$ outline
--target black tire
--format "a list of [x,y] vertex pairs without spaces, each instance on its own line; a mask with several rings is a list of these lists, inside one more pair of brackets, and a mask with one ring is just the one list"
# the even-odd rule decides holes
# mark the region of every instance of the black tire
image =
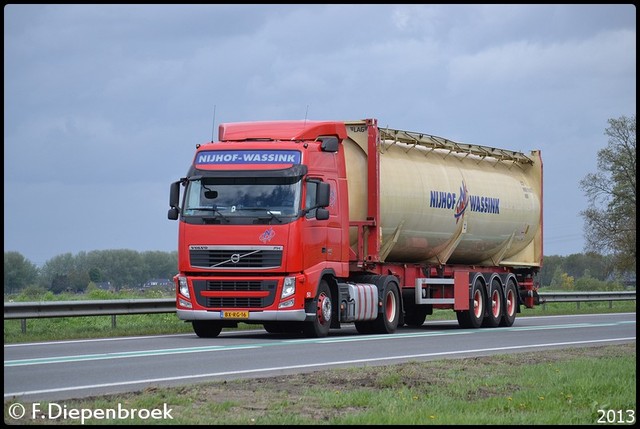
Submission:
[[263,325],[264,329],[269,333],[276,334],[285,332],[284,331],[283,327],[280,323],[276,322],[264,322]]
[[374,332],[372,321],[357,321],[359,322],[354,322],[355,327],[358,333],[361,334],[370,334]]
[[504,309],[504,295],[501,283],[499,277],[494,277],[490,283],[487,304],[487,314],[482,325],[486,327],[498,327],[503,317]]
[[317,295],[313,307],[315,315],[314,320],[303,324],[303,332],[307,338],[319,338],[326,337],[329,332],[334,310],[330,288],[325,280],[321,280],[318,289]]
[[264,322],[263,325],[264,329],[269,333],[275,334],[288,333],[301,333],[302,329],[298,322]]
[[382,304],[381,311],[376,319],[372,323],[373,333],[382,334],[390,334],[396,331],[399,323],[401,308],[400,296],[397,284],[395,281],[395,277],[389,276],[381,276],[379,279],[382,284],[384,284],[381,300]]
[[476,278],[470,292],[470,310],[458,311],[456,313],[458,321],[460,327],[465,328],[473,328],[475,329],[481,327],[484,318],[485,304],[486,302],[483,284],[480,278]]
[[518,310],[518,293],[516,285],[514,280],[510,279],[507,283],[505,291],[505,304],[502,318],[499,326],[505,327],[509,327],[513,325],[516,318],[516,314]]
[[413,305],[415,306],[408,307],[405,316],[404,321],[407,326],[416,327],[421,327],[424,323],[426,319],[428,312],[428,308],[423,305]]
[[193,329],[197,336],[201,338],[213,338],[217,337],[220,333],[222,329],[222,323],[215,321],[193,320],[192,325]]

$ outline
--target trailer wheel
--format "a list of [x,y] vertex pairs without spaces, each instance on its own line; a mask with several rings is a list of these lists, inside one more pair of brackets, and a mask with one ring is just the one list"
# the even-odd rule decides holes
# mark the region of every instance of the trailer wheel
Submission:
[[474,282],[474,283],[471,289],[471,296],[470,309],[468,310],[456,312],[459,326],[463,328],[479,328],[482,324],[484,318],[485,304],[485,298],[482,281],[478,277]]
[[329,333],[333,311],[332,299],[329,287],[325,280],[321,280],[319,285],[314,307],[313,307],[315,315],[314,320],[309,322],[305,322],[303,326],[303,331],[306,337],[317,338],[326,337]]
[[509,327],[513,325],[515,321],[518,307],[518,294],[516,286],[514,280],[510,279],[507,283],[505,294],[505,306],[502,318],[500,322],[500,326]]
[[222,323],[214,321],[194,320],[192,323],[192,327],[197,336],[203,338],[213,338],[217,337],[220,333],[222,329]]
[[373,332],[375,333],[386,334],[394,333],[397,329],[400,317],[400,302],[399,293],[397,285],[391,276],[387,276],[379,278],[384,284],[382,296],[382,310],[378,315],[377,319],[372,322]]
[[488,312],[483,322],[483,326],[490,327],[498,327],[503,317],[503,305],[504,299],[502,286],[500,280],[496,277],[494,277],[489,287]]

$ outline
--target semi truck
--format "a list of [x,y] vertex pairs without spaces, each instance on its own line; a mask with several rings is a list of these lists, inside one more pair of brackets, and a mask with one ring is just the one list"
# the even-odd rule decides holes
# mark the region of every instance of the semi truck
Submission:
[[175,276],[177,318],[191,323],[197,337],[216,338],[224,328],[237,327],[239,322],[262,325],[268,333],[296,333],[313,339],[327,336],[330,330],[353,324],[359,334],[392,334],[401,326],[420,327],[434,310],[454,310],[460,328],[511,327],[522,307],[531,308],[538,304],[539,271],[542,265],[542,162],[540,150],[524,152],[457,142],[431,134],[379,127],[377,118],[350,121],[290,120],[220,123],[217,140],[198,145],[186,176],[170,184],[168,219],[178,220],[178,272]]

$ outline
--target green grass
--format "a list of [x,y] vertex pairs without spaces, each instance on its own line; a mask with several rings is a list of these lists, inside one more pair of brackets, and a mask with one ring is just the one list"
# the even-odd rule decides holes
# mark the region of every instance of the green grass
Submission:
[[[151,388],[136,393],[64,401],[55,403],[68,409],[98,410],[120,406],[126,409],[171,409],[171,419],[154,421],[147,419],[121,420],[116,419],[90,420],[88,424],[125,424],[260,425],[522,425],[540,424],[551,425],[618,424],[622,422],[598,421],[608,410],[623,418],[622,423],[629,423],[627,411],[636,411],[636,342],[628,344],[568,349],[423,362],[411,362],[395,365],[329,370],[296,375],[196,384],[187,387]],[[79,419],[33,419],[29,417],[14,424],[80,424]],[[9,399],[5,404],[5,422],[11,422],[7,412],[13,402]],[[30,410],[31,403],[21,403]],[[44,402],[39,408],[47,409]]]

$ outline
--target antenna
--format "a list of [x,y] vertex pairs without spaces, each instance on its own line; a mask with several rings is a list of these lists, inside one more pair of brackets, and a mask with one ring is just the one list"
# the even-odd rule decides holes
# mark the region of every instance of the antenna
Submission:
[[212,128],[212,132],[211,143],[215,142],[214,141],[215,125],[216,108],[216,105],[214,105],[213,119]]
[[305,117],[304,124],[303,128],[306,128],[307,114],[308,116],[309,105],[307,105],[306,108]]

